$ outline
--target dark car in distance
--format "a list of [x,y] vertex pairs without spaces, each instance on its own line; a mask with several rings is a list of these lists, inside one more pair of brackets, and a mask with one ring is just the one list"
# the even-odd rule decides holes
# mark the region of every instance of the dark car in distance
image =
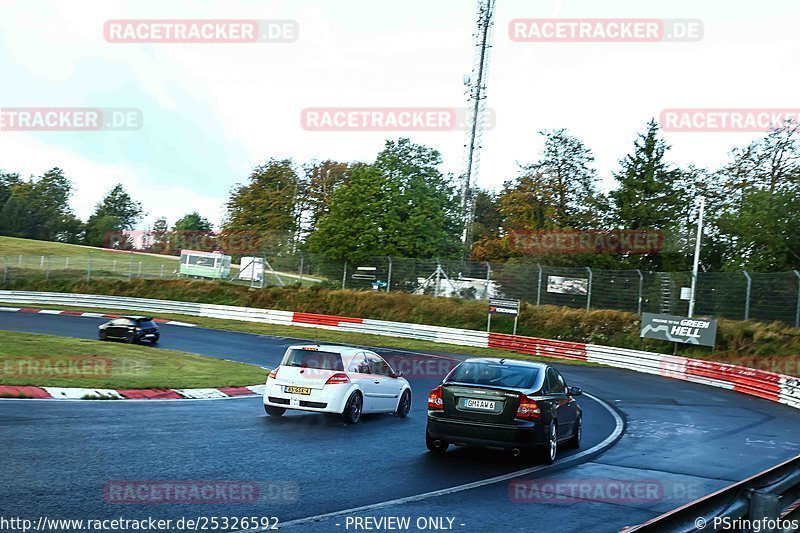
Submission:
[[576,448],[580,446],[582,422],[582,410],[573,397],[583,394],[578,387],[569,387],[561,374],[549,364],[494,358],[472,358],[462,362],[445,377],[442,383],[429,393],[426,444],[431,452],[444,453],[450,444],[508,449],[515,457],[526,450],[535,451],[544,463],[550,464],[554,462],[559,444]]
[[160,338],[159,326],[153,321],[152,317],[146,316],[122,316],[114,319],[99,326],[98,337],[101,340],[110,340],[112,339],[123,340],[129,343],[137,343],[144,340],[156,344]]

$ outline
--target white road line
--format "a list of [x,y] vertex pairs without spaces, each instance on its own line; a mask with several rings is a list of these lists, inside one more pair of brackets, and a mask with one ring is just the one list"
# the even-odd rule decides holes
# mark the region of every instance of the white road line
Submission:
[[[620,415],[605,402],[590,394],[584,392],[584,395],[594,400],[612,414],[615,421],[615,430],[600,443],[591,448],[556,461],[553,466],[541,465],[490,478],[452,487],[391,500],[363,506],[292,520],[279,524],[279,529],[320,521],[334,517],[369,511],[442,496],[486,486],[513,479],[525,475],[550,469],[564,462],[573,461],[600,451],[615,441],[621,434],[624,428],[624,424]],[[238,531],[234,533],[252,533],[266,530],[268,528],[258,528]]]

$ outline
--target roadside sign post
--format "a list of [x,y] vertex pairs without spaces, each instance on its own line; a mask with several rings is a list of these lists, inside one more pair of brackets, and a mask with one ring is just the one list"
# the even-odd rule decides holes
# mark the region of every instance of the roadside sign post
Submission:
[[677,350],[677,343],[714,347],[716,338],[717,328],[716,320],[693,318],[646,312],[642,314],[640,336],[644,338],[658,339],[673,342]]
[[489,298],[488,303],[489,301],[487,320],[487,332],[491,332],[491,318],[493,314],[503,315],[507,316],[512,315],[514,316],[514,320],[513,335],[516,335],[520,308],[520,300],[516,299],[494,298]]

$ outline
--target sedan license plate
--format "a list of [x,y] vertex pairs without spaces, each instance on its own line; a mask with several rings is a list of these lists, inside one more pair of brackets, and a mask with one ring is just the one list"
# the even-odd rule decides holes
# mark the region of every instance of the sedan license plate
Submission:
[[473,409],[477,409],[493,411],[495,408],[495,402],[486,400],[467,398],[465,402],[465,407]]
[[285,386],[285,393],[292,394],[307,395],[311,395],[311,389],[309,388],[290,386]]

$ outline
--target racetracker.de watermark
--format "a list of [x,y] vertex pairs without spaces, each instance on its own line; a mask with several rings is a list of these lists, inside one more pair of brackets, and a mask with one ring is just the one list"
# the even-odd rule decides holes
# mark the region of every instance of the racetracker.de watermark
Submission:
[[289,43],[297,41],[299,37],[299,23],[293,20],[194,20],[190,19],[132,20],[110,20],[105,23],[103,31],[105,40],[110,43],[149,43],[153,44],[176,43],[191,44],[234,43]]
[[673,108],[663,110],[660,115],[659,123],[664,131],[671,132],[765,132],[783,126],[789,121],[797,123],[800,119],[800,108]]
[[533,254],[568,254],[591,253],[647,254],[660,252],[664,247],[665,239],[663,232],[652,230],[559,230],[512,230],[509,234],[509,246],[511,250],[518,253]]
[[141,129],[143,124],[143,114],[141,110],[134,108],[94,108],[60,107],[2,107],[0,111],[0,132],[41,131],[129,131]]
[[119,230],[105,233],[103,242],[106,248],[124,250],[134,249],[143,250],[154,253],[171,254],[178,254],[183,250],[204,251],[208,252],[221,251],[230,255],[243,255],[260,253],[279,241],[280,236],[268,232],[252,230],[228,230],[221,232],[198,230],[173,230],[159,234],[151,230]]
[[600,502],[622,504],[638,504],[692,500],[705,494],[705,489],[702,484],[674,482],[651,479],[572,479],[544,478],[546,479],[512,480],[508,485],[508,496],[513,503],[530,504],[564,504]]
[[508,28],[510,40],[517,42],[588,42],[600,43],[623,42],[690,42],[699,41],[703,38],[704,30],[703,22],[698,19],[636,19],[618,18],[596,19],[570,18],[548,18],[544,19],[512,19]]
[[100,379],[109,377],[112,373],[112,359],[108,357],[83,356],[41,357],[12,356],[0,358],[0,378],[96,378]]
[[[304,130],[329,132],[336,131],[444,131],[465,130],[471,122],[471,110],[467,108],[437,107],[317,107],[303,109],[301,113],[301,126]],[[496,116],[493,110],[487,109],[484,116],[483,129],[493,129],[496,123]]]
[[296,503],[299,498],[299,484],[295,481],[280,480],[266,481],[238,480],[111,480],[106,482],[103,489],[105,502],[109,504],[179,505],[190,504],[253,504],[261,502],[278,503]]

